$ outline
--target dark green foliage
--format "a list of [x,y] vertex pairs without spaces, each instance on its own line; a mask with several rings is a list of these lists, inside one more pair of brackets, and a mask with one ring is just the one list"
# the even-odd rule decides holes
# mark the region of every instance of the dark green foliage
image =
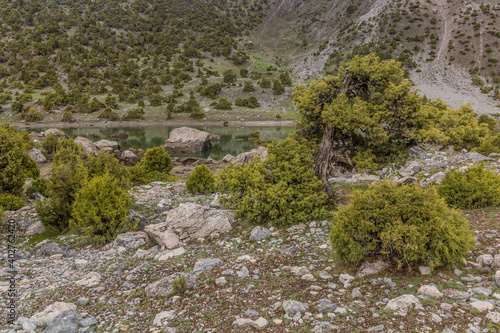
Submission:
[[200,95],[205,96],[212,99],[215,99],[217,94],[219,94],[222,90],[222,85],[218,83],[214,83],[214,84],[209,85],[200,89]]
[[37,178],[30,183],[26,190],[26,194],[29,198],[32,194],[38,193],[45,197],[49,197],[48,188],[50,183],[49,180],[42,178]]
[[101,176],[107,173],[110,175],[114,176],[117,180],[120,187],[126,190],[130,187],[130,177],[129,170],[118,161],[113,154],[104,151],[100,151],[97,155],[93,156],[89,156],[84,163],[88,171],[89,180],[97,176]]
[[247,81],[244,83],[243,92],[254,92],[255,90],[255,88],[251,81]]
[[236,81],[236,73],[232,70],[228,70],[224,72],[223,77],[223,82],[226,83],[232,83]]
[[27,153],[27,143],[23,134],[17,132],[14,127],[6,123],[0,124],[0,193],[9,193],[19,195],[23,192],[22,189],[27,176],[26,172],[29,168],[31,174],[36,173],[32,166],[32,162],[34,163]]
[[424,189],[417,185],[399,185],[387,182],[372,186],[366,191],[356,191],[353,199],[348,206],[344,206],[334,213],[333,224],[330,237],[333,248],[342,260],[351,263],[358,263],[381,255],[397,261],[400,267],[404,265],[424,264],[432,267],[447,266],[461,263],[463,258],[474,246],[473,232],[469,231],[467,221],[458,211],[448,208],[444,200],[439,197],[434,189]]
[[40,174],[40,171],[37,166],[35,161],[30,157],[30,158],[25,161],[25,174],[27,178],[31,178],[35,179],[39,178]]
[[110,107],[108,108],[116,109],[118,106],[116,99],[117,98],[111,95],[109,93],[105,99],[105,103],[104,101],[105,106]]
[[268,145],[268,156],[266,160],[261,162],[256,159],[248,165],[231,165],[220,171],[216,176],[216,187],[221,194],[222,202],[234,208],[237,216],[245,218],[251,222],[260,224],[271,222],[276,225],[289,225],[301,222],[305,222],[325,217],[325,213],[322,208],[326,201],[326,196],[323,192],[322,182],[314,174],[311,167],[313,160],[313,150],[311,146],[297,141],[290,137],[285,140],[279,142],[275,140]]
[[194,99],[189,99],[181,104],[177,107],[176,112],[183,112],[190,113],[197,112],[201,111],[199,103]]
[[438,192],[446,201],[450,205],[458,208],[467,209],[480,208],[500,205],[500,175],[496,174],[490,170],[484,170],[484,164],[479,164],[464,171],[456,171],[448,172],[442,182],[438,187]]
[[224,98],[220,98],[219,100],[214,106],[215,109],[226,110],[230,110],[232,109],[232,105],[231,102]]
[[203,119],[205,117],[205,113],[203,111],[199,110],[197,111],[195,111],[190,114],[190,118],[195,119]]
[[186,181],[186,187],[188,191],[195,194],[199,193],[204,194],[209,194],[215,192],[215,182],[214,178],[212,174],[206,165],[202,164],[195,167],[195,168],[190,175]]
[[69,123],[75,122],[75,118],[73,116],[73,112],[70,110],[65,110],[62,117],[60,120],[62,122],[71,122]]
[[275,80],[277,79],[273,80],[273,91],[274,95],[280,95],[284,93],[285,91],[285,89],[280,80]]
[[53,232],[61,232],[68,228],[71,215],[71,207],[75,199],[77,192],[86,184],[88,177],[88,171],[84,164],[83,152],[82,148],[70,139],[65,139],[60,141],[59,147],[53,159],[50,181],[48,189],[50,199],[37,201],[35,207],[37,213],[46,231]]
[[162,102],[161,97],[157,94],[153,94],[155,95],[150,96],[149,100],[150,102],[150,106],[155,107],[161,106]]
[[160,147],[148,148],[138,165],[129,168],[130,178],[133,183],[140,184],[146,184],[155,181],[171,181],[175,180],[175,177],[169,174],[173,166],[170,155]]
[[8,193],[0,193],[0,208],[1,208],[6,211],[15,211],[25,206],[25,202],[21,197]]
[[52,134],[48,134],[45,139],[42,143],[42,146],[48,154],[52,154],[56,152],[59,146],[59,139],[56,135]]
[[271,80],[267,78],[263,78],[260,82],[260,87],[264,89],[270,88],[272,84]]
[[184,294],[187,290],[187,282],[185,276],[180,276],[180,277],[172,282],[173,293],[176,295],[180,295]]
[[19,118],[27,122],[33,122],[42,120],[42,117],[40,113],[37,109],[33,108],[28,108],[30,109],[25,110],[20,113],[19,114]]
[[143,108],[134,108],[136,109],[128,110],[126,115],[123,118],[123,120],[143,120],[144,118],[145,113]]
[[256,97],[252,96],[248,98],[237,98],[235,102],[235,105],[238,106],[252,108],[256,108],[260,106],[260,104],[257,99]]
[[119,116],[117,112],[113,111],[111,108],[107,107],[98,115],[98,119],[103,119],[112,120],[110,121],[118,120]]
[[280,80],[282,85],[285,86],[291,86],[292,84],[292,80],[290,76],[289,77],[289,73],[285,72],[283,73],[281,73],[279,77]]
[[478,119],[478,123],[481,124],[486,124],[491,132],[493,133],[497,131],[497,127],[498,125],[496,121],[492,118],[487,115],[481,115]]
[[137,229],[137,223],[130,224],[129,220],[128,209],[131,208],[131,200],[127,192],[119,186],[117,179],[112,175],[106,173],[103,175],[95,176],[90,182],[79,191],[72,206],[72,219],[70,223],[71,228],[91,237],[96,241],[100,243],[106,242],[112,240],[120,233]]

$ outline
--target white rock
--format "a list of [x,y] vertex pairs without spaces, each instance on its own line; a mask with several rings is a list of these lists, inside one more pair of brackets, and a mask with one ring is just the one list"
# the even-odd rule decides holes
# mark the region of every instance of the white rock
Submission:
[[70,310],[76,310],[77,306],[72,303],[57,302],[52,304],[47,307],[40,313],[33,315],[30,319],[30,321],[38,326],[44,323],[48,324],[52,322],[54,318],[62,312]]
[[477,259],[477,261],[481,266],[486,267],[490,267],[492,264],[494,259],[492,255],[488,254],[483,254],[485,255],[480,255]]
[[220,277],[215,280],[216,285],[221,286],[223,287],[227,285],[228,282],[227,281],[225,278],[226,277]]
[[406,311],[412,304],[416,305],[420,303],[419,299],[413,295],[409,294],[405,294],[394,299],[390,300],[385,309],[389,310],[398,311]]
[[306,274],[302,276],[301,279],[307,281],[311,282],[315,282],[318,280],[311,274]]
[[258,330],[261,330],[268,326],[268,322],[269,323],[265,318],[261,317],[251,323],[250,324],[250,325]]
[[379,273],[389,266],[389,264],[383,260],[381,259],[376,262],[373,263],[365,262],[361,267],[356,275],[358,277],[363,277],[367,275],[377,274]]
[[436,298],[440,298],[443,297],[443,293],[440,292],[435,286],[429,285],[422,285],[418,290],[418,294],[422,294],[427,296],[431,296]]
[[305,313],[309,307],[308,304],[293,300],[285,300],[282,305],[285,312],[290,315],[290,314],[301,313]]
[[500,323],[500,313],[498,312],[489,312],[486,316],[486,318],[496,324]]
[[183,247],[172,250],[168,250],[157,254],[154,259],[160,261],[167,261],[173,258],[181,255],[185,253],[186,251]]
[[90,287],[95,286],[99,284],[101,280],[101,276],[99,273],[95,272],[90,272],[92,273],[87,274],[84,278],[74,283],[77,284],[75,285]]
[[155,318],[153,322],[153,326],[165,326],[169,320],[175,317],[175,312],[173,311],[165,311],[158,313],[155,317]]
[[477,309],[479,312],[490,311],[494,309],[494,305],[489,302],[483,301],[476,301],[472,303],[471,302],[471,307]]
[[419,266],[419,270],[422,276],[423,275],[430,275],[431,273],[431,271],[429,267],[425,266]]

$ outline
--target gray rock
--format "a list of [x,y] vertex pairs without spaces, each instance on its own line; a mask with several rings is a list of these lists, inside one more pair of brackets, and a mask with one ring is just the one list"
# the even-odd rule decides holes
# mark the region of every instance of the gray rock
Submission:
[[499,287],[500,287],[500,270],[497,270],[494,277],[495,284]]
[[206,259],[201,259],[197,260],[194,266],[193,271],[195,273],[199,274],[203,272],[212,270],[214,268],[223,264],[224,263],[221,259],[215,258],[204,258]]
[[494,310],[494,305],[489,302],[485,301],[475,301],[470,304],[472,308],[476,309],[480,312],[489,311]]
[[84,297],[80,297],[76,302],[77,305],[79,306],[83,306],[87,305],[87,304],[89,300],[88,298]]
[[257,310],[251,309],[249,309],[243,313],[247,316],[251,317],[254,316],[259,316],[259,312],[255,311]]
[[26,230],[24,234],[26,236],[31,236],[41,234],[45,232],[44,228],[41,222],[40,221],[36,221],[36,222],[30,225]]
[[268,326],[268,322],[269,323],[265,318],[261,317],[251,323],[249,324],[253,327],[258,330],[261,330]]
[[99,150],[98,149],[91,140],[84,137],[80,137],[75,138],[74,141],[75,143],[80,145],[83,149],[85,157],[86,156],[88,156],[97,155],[97,154]]
[[249,164],[255,157],[259,158],[260,161],[264,161],[267,157],[267,148],[263,147],[259,147],[248,152],[240,154],[233,158],[231,162],[234,164]]
[[443,289],[442,292],[446,297],[457,300],[461,300],[466,299],[471,297],[472,295],[466,292],[461,291],[451,288],[445,288],[447,289]]
[[40,313],[33,315],[29,320],[38,326],[44,323],[48,325],[61,313],[70,310],[76,310],[76,305],[72,303],[57,302],[52,304],[47,307]]
[[50,242],[41,246],[36,255],[39,257],[48,257],[59,254],[64,254],[65,252],[64,248],[57,244],[57,243]]
[[342,284],[344,284],[344,286],[351,283],[355,278],[356,277],[351,276],[348,274],[340,274],[339,279]]
[[407,311],[408,307],[409,307],[413,304],[420,304],[420,302],[418,298],[413,295],[407,294],[405,294],[389,301],[385,309],[389,310],[398,311]]
[[99,284],[102,278],[100,274],[96,272],[90,272],[90,273],[80,280],[76,281],[75,284],[80,286],[91,287],[95,286]]
[[115,248],[119,246],[124,247],[128,249],[135,249],[141,246],[146,245],[149,239],[148,235],[144,232],[138,231],[127,232],[119,235],[116,238],[111,244],[110,248]]
[[500,323],[500,313],[498,312],[490,312],[486,315],[486,319],[487,319],[496,324]]
[[339,326],[334,325],[328,322],[323,321],[316,324],[313,328],[311,332],[314,333],[332,332],[339,329]]
[[495,254],[494,257],[493,261],[491,266],[492,266],[493,269],[500,269],[500,254]]
[[168,324],[168,321],[174,318],[175,318],[175,312],[173,311],[165,311],[158,313],[155,317],[155,318],[153,322],[153,326],[164,326]]
[[471,160],[476,163],[478,163],[488,161],[494,161],[494,159],[487,157],[479,153],[475,152],[469,152],[468,154],[467,152],[466,158]]
[[440,298],[443,297],[443,293],[440,292],[435,286],[429,285],[423,285],[418,289],[417,293],[420,294],[422,294],[427,296],[431,296],[436,298]]
[[72,310],[68,310],[62,312],[56,316],[52,322],[48,325],[44,332],[45,333],[74,333],[78,331],[79,322],[82,320],[81,316],[76,312]]
[[176,237],[181,240],[202,238],[209,236],[214,232],[223,233],[231,230],[231,225],[234,221],[234,212],[227,210],[212,209],[212,208],[193,203],[183,203],[177,208],[170,211],[165,222],[147,226],[144,231],[153,238],[162,246],[169,248],[177,247]]
[[271,231],[265,228],[260,226],[257,226],[251,230],[250,240],[256,241],[260,241],[270,236],[272,233]]
[[419,172],[422,168],[420,164],[416,162],[408,162],[404,167],[399,170],[399,174],[403,177],[409,177],[413,176]]
[[378,261],[373,263],[365,262],[358,271],[356,275],[358,277],[363,277],[367,275],[378,274],[390,265],[382,259],[378,260]]
[[240,278],[245,278],[249,276],[249,271],[244,265],[240,271],[237,271],[237,276]]
[[126,150],[121,153],[120,160],[127,166],[133,166],[137,164],[140,160],[140,159],[136,154],[129,150]]
[[171,295],[174,291],[172,284],[176,280],[177,280],[183,276],[186,280],[188,289],[193,289],[196,285],[196,281],[197,279],[195,274],[189,273],[182,273],[178,272],[170,275],[160,280],[155,282],[148,285],[145,289],[146,296],[150,297],[154,297],[161,296],[163,297]]
[[384,330],[384,326],[383,324],[379,324],[381,325],[374,326],[367,329],[367,332],[379,332]]
[[446,174],[443,172],[438,172],[430,177],[428,181],[429,183],[433,183],[440,184],[445,177]]
[[293,245],[293,246],[283,249],[280,249],[280,252],[284,254],[290,254],[299,250],[297,246]]
[[429,267],[425,266],[419,266],[419,270],[422,276],[423,275],[430,275],[431,273],[431,271]]
[[286,300],[288,301],[284,301],[282,305],[284,310],[288,315],[298,313],[305,313],[309,307],[308,304],[293,300]]
[[485,254],[478,256],[477,261],[481,266],[486,267],[490,267],[492,264],[494,259],[492,255],[488,254]]
[[188,153],[198,153],[207,150],[211,148],[210,133],[209,133],[192,128],[185,127],[181,127],[175,129],[170,132],[169,138],[165,141],[164,145],[164,149],[171,154]]
[[116,141],[102,140],[99,141],[94,143],[95,147],[96,147],[100,150],[105,150],[106,147],[109,150],[115,151],[120,150],[120,147]]
[[36,164],[41,164],[46,162],[46,159],[41,150],[36,148],[33,148],[28,151],[28,155],[31,157]]
[[490,296],[493,292],[492,289],[488,288],[480,287],[475,287],[477,288],[472,288],[471,291],[475,294],[482,294],[486,296]]
[[319,299],[321,300],[317,301],[317,311],[321,313],[325,312],[336,311],[334,310],[338,307],[336,305],[332,303],[329,299]]

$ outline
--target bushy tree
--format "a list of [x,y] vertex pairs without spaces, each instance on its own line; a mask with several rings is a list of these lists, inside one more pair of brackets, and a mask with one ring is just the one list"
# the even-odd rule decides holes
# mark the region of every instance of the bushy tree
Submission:
[[276,225],[288,225],[296,223],[309,221],[323,217],[325,213],[322,208],[326,200],[326,196],[322,190],[322,183],[314,174],[311,168],[313,161],[313,150],[311,146],[290,138],[279,142],[275,140],[268,145],[268,158],[262,162],[255,159],[248,165],[231,165],[220,171],[216,176],[216,187],[222,195],[222,203],[234,207],[237,216],[245,218],[251,222],[260,224],[270,222]]
[[71,228],[91,237],[98,242],[106,242],[114,239],[119,233],[137,229],[137,223],[133,224],[129,223],[129,216],[127,212],[131,205],[130,197],[126,191],[120,187],[115,176],[105,172],[105,174],[96,176],[85,186],[79,190],[72,206],[72,218],[70,224]]
[[34,122],[42,120],[42,117],[40,113],[37,109],[33,108],[29,108],[19,113],[19,118],[27,122]]
[[4,210],[14,211],[19,209],[25,205],[25,201],[19,196],[9,193],[0,193],[0,208]]
[[144,184],[156,181],[172,181],[176,178],[168,173],[173,169],[173,164],[170,155],[161,147],[155,147],[153,148],[149,148],[143,156],[140,162],[129,168],[130,178],[133,183],[140,184]]
[[195,167],[186,181],[186,186],[187,190],[193,193],[209,194],[215,192],[215,182],[214,177],[206,165],[202,164]]
[[120,187],[126,190],[128,190],[130,186],[130,175],[129,170],[116,159],[114,155],[108,152],[104,151],[100,151],[97,155],[93,155],[88,157],[84,162],[86,168],[88,172],[88,178],[91,179],[97,176],[101,176],[107,173],[115,177]]
[[478,164],[464,171],[459,170],[448,172],[438,188],[438,192],[446,201],[450,205],[458,208],[467,209],[500,206],[500,176],[492,171],[484,169],[484,164]]
[[27,143],[23,135],[17,132],[14,127],[6,123],[0,124],[0,193],[8,193],[16,195],[22,195],[22,188],[27,177],[25,170],[35,162],[27,154]]
[[231,102],[224,98],[220,98],[219,100],[214,106],[215,109],[226,110],[230,110],[232,109],[232,105]]
[[55,135],[51,133],[46,136],[44,141],[42,142],[42,146],[48,154],[52,154],[55,153],[59,146],[59,138]]
[[48,197],[49,193],[48,194],[48,189],[50,182],[49,180],[43,178],[40,178],[33,180],[29,185],[26,190],[26,194],[28,197],[36,193],[38,193],[45,197]]
[[461,263],[466,254],[474,247],[473,233],[469,230],[467,221],[458,211],[448,208],[443,199],[439,197],[434,189],[424,189],[417,185],[405,185],[401,186],[394,183],[386,182],[371,187],[366,191],[357,191],[349,205],[341,207],[334,215],[330,238],[333,248],[341,259],[350,263],[359,263],[368,259],[382,256],[397,260],[400,267],[404,265],[424,264],[433,267],[445,266]]
[[126,115],[123,118],[123,120],[144,120],[144,117],[145,113],[143,108],[134,108],[136,109],[128,110]]
[[107,107],[98,115],[98,119],[105,119],[113,121],[118,120],[119,116],[117,112],[112,110],[111,108]]
[[54,156],[48,190],[50,199],[42,200],[38,200],[35,206],[36,211],[42,223],[47,231],[58,232],[64,231],[68,228],[71,215],[71,207],[75,199],[77,192],[86,184],[88,177],[88,171],[84,164],[84,154],[82,148],[70,139],[65,139],[61,141],[58,149]]

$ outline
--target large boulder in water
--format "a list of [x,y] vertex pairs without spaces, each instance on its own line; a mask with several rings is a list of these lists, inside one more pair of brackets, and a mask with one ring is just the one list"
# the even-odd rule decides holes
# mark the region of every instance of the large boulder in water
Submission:
[[193,128],[181,127],[171,131],[169,138],[165,141],[164,148],[169,154],[188,153],[198,153],[207,150],[211,148],[211,141],[221,141],[221,136],[202,131]]

